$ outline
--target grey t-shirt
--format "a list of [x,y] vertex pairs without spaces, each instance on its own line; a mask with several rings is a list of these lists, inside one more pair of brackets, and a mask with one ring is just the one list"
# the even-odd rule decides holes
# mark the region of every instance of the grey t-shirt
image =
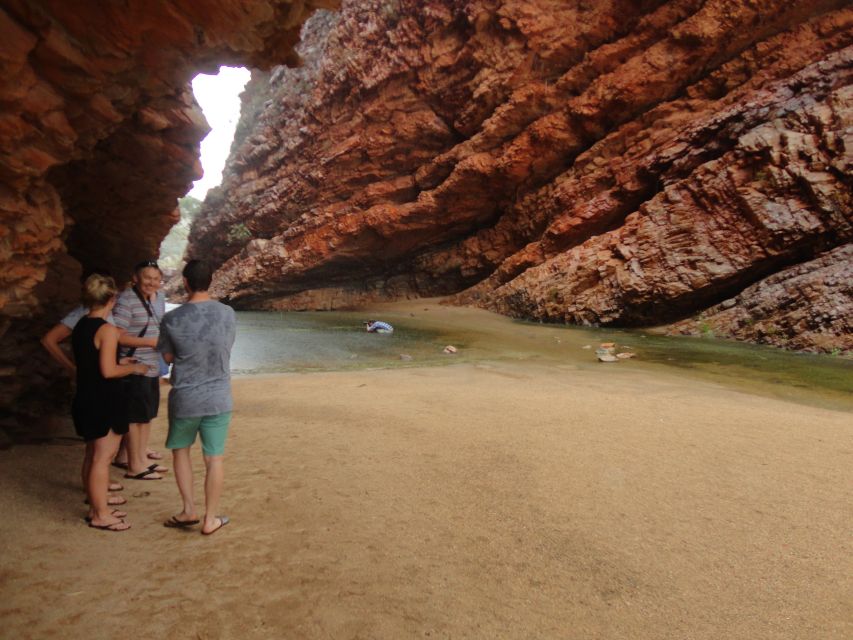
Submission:
[[180,418],[214,415],[232,410],[232,401],[230,381],[230,351],[235,339],[236,327],[234,309],[213,300],[186,304],[165,314],[161,323],[157,350],[162,353],[172,353],[175,357],[171,378],[172,388],[169,395],[169,415]]

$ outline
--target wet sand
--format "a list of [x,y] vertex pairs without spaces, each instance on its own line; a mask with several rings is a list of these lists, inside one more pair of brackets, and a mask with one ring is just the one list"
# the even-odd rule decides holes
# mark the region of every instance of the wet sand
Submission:
[[[442,367],[261,376],[235,379],[236,412],[228,450],[223,508],[233,522],[211,537],[161,526],[179,507],[172,474],[163,481],[125,481],[132,531],[110,534],[86,528],[77,477],[82,447],[72,442],[16,446],[0,454],[0,618],[7,638],[372,638],[744,638],[849,638],[853,629],[852,550],[853,424],[851,414],[749,395],[701,381],[625,367],[582,370],[566,364],[468,363]],[[154,442],[163,443],[165,423],[155,422]]]

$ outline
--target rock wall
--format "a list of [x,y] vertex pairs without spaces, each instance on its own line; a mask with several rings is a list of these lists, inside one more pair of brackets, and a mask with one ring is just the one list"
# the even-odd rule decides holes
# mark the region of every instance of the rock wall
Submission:
[[43,403],[43,390],[57,371],[42,353],[36,338],[78,300],[80,268],[105,267],[124,280],[135,262],[157,255],[159,243],[176,219],[176,201],[200,175],[199,143],[209,129],[191,94],[189,82],[198,71],[215,72],[222,63],[268,67],[297,61],[293,48],[302,23],[317,6],[330,8],[338,3],[325,0],[180,0],[83,3],[64,0],[1,0],[0,9],[0,297],[0,408],[16,402],[18,411]]
[[[477,304],[512,316],[586,324],[648,325],[676,321],[731,298],[752,296],[753,286],[776,274],[804,274],[812,260],[842,260],[834,268],[843,270],[846,253],[831,250],[851,243],[851,68],[853,61],[853,8],[840,0],[659,0],[655,1],[441,0],[346,0],[338,17],[316,15],[306,30],[303,70],[280,70],[253,79],[241,138],[235,145],[223,188],[210,198],[191,236],[189,253],[212,256],[219,266],[214,289],[240,307],[327,308],[404,296],[449,295],[456,304]],[[833,319],[817,323],[809,338],[776,341],[795,348],[836,349],[849,327]],[[790,292],[776,301],[809,316],[813,303]],[[825,293],[839,305],[850,304],[849,291],[830,284]],[[760,306],[773,307],[767,296],[769,280]]]
[[847,244],[819,256],[815,259],[783,270],[748,287],[735,297],[704,310],[698,317],[676,323],[667,328],[670,334],[703,335],[721,335],[754,342],[801,350],[835,353],[853,352],[853,244]]

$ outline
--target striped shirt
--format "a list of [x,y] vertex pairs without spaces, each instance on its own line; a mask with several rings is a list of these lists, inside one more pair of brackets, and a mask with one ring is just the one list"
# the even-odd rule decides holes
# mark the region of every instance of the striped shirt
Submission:
[[389,324],[385,322],[381,321],[374,321],[367,325],[367,332],[386,333],[391,333],[394,331],[393,327]]
[[[143,338],[158,338],[160,321],[165,313],[165,297],[158,291],[156,300],[150,306],[153,316],[149,319],[148,312],[132,288],[128,288],[120,294],[113,310],[113,315],[117,328],[126,330],[129,336],[138,336],[148,322],[148,327]],[[148,347],[137,347],[133,354],[138,361],[149,366],[149,370],[145,375],[149,377],[159,377],[160,357],[156,349]],[[133,347],[122,346],[120,350],[120,356],[125,357]]]

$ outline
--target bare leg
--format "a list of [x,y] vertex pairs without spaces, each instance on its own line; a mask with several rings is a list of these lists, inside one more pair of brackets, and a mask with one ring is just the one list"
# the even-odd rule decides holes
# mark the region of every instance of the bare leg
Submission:
[[[95,448],[95,441],[86,442],[84,457],[82,465],[82,479],[83,489],[87,494],[86,504],[91,504],[88,498],[88,486]],[[127,500],[121,497],[112,495],[108,493],[107,498],[109,506],[125,504]],[[119,483],[110,483],[108,477],[108,491],[120,491],[124,487]],[[92,514],[92,509],[90,509],[90,518]]]
[[109,480],[109,466],[116,453],[121,437],[110,430],[107,435],[92,442],[93,448],[92,460],[87,485],[87,491],[91,508],[90,514],[92,519],[92,524],[96,526],[118,525],[116,529],[121,530],[130,527],[123,525],[121,520],[112,514],[112,510],[107,500],[107,488]]
[[202,532],[209,532],[215,530],[219,525],[217,522],[217,512],[224,483],[224,464],[222,455],[215,456],[204,456],[206,469],[205,486],[205,508],[206,510]]
[[[136,475],[145,471],[149,466],[146,454],[146,447],[147,437],[144,432],[144,428],[148,426],[148,433],[150,433],[150,423],[131,423],[126,437],[127,446],[128,462],[127,475]],[[161,477],[158,473],[153,473],[146,476],[150,479]]]
[[173,464],[176,482],[183,502],[183,510],[174,518],[181,521],[198,520],[194,500],[194,490],[190,451],[191,451],[191,446],[179,449],[173,449]]
[[122,437],[121,443],[115,458],[115,463],[122,463],[127,464],[128,460],[127,441],[127,434]]
[[[150,440],[151,428],[151,422],[141,424],[141,452],[140,461],[146,468],[152,463],[148,453],[151,451],[148,446]],[[158,463],[157,471],[162,472],[167,471],[167,469]]]
[[86,442],[84,456],[81,473],[83,490],[87,491],[89,475],[92,463],[92,459],[94,451],[94,442]]

